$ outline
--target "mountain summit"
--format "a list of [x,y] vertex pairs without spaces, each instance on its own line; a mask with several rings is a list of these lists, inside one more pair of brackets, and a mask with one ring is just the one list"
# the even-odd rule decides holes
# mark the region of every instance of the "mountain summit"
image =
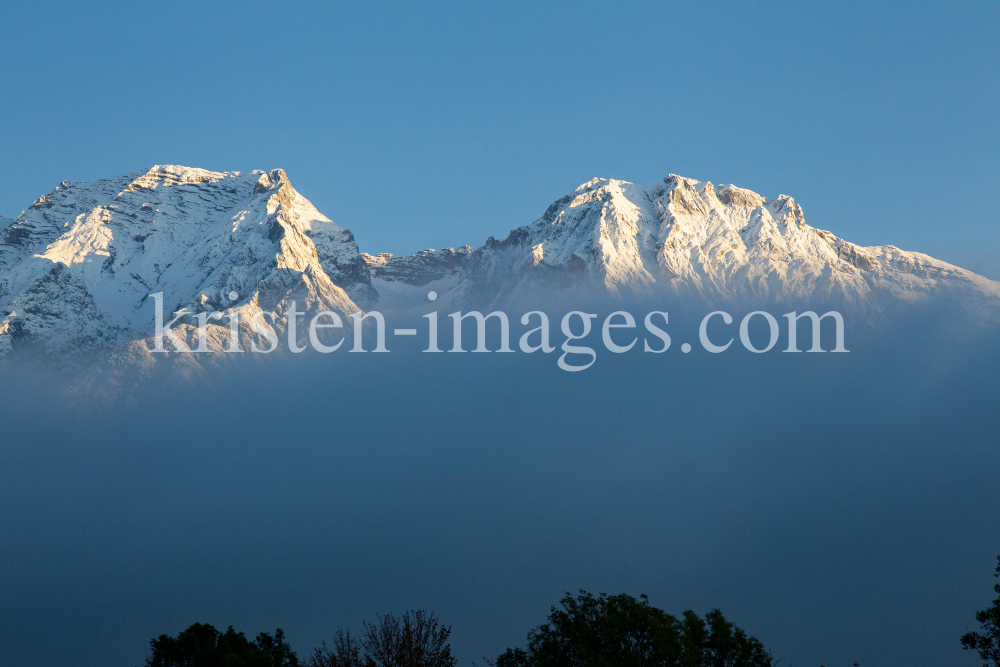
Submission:
[[866,319],[874,318],[893,302],[944,299],[963,304],[978,317],[995,320],[1000,312],[1000,284],[923,254],[904,251],[892,246],[861,247],[806,224],[802,208],[785,194],[770,200],[749,190],[671,175],[659,183],[643,186],[611,179],[593,179],[555,201],[535,223],[515,229],[503,240],[490,239],[479,249],[426,250],[408,257],[362,255],[370,268],[373,286],[384,299],[397,294],[403,302],[411,286],[429,287],[460,302],[470,299],[499,307],[557,291],[603,292],[621,298],[661,298],[672,295],[698,296],[710,302],[752,308],[775,304],[821,302]]
[[[64,182],[3,228],[0,260],[0,356],[20,349],[52,355],[91,356],[152,335],[154,315],[148,296],[162,291],[169,311],[241,310],[243,323],[262,310],[283,313],[293,299],[311,308],[350,314],[378,299],[352,234],[331,222],[294,189],[283,170],[221,173],[168,165],[91,183]],[[180,333],[190,339],[193,327],[181,325]]]

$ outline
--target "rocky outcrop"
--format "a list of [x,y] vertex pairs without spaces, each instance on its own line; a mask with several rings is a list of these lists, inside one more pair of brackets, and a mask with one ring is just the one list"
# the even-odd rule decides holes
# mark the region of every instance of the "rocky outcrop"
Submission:
[[396,257],[389,253],[382,253],[374,256],[362,252],[361,257],[368,267],[372,277],[388,282],[401,282],[416,286],[421,286],[467,270],[473,253],[469,246],[463,246],[457,250],[452,247],[440,250],[426,249],[413,255]]

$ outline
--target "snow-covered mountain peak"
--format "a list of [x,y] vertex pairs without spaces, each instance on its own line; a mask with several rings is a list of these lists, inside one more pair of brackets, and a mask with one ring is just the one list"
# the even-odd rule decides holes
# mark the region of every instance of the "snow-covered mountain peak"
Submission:
[[154,312],[147,296],[162,291],[172,312],[187,307],[194,311],[246,309],[244,320],[263,309],[281,312],[292,301],[349,315],[375,300],[369,276],[351,232],[335,225],[294,189],[284,171],[216,172],[173,165],[158,166],[91,183],[64,182],[41,198],[3,230],[0,269],[0,356],[16,348],[95,353],[150,334]]
[[862,248],[807,224],[801,206],[789,195],[768,198],[732,184],[718,185],[672,174],[648,186],[608,178],[594,178],[553,202],[536,222],[513,230],[505,240],[488,239],[484,245],[450,266],[446,277],[440,269],[421,273],[427,251],[409,258],[393,257],[387,262],[369,261],[374,286],[381,294],[406,292],[399,282],[415,285],[443,281],[436,286],[446,299],[485,301],[492,304],[515,303],[569,289],[609,294],[613,297],[656,297],[685,294],[750,307],[782,302],[822,300],[869,321],[877,316],[889,301],[917,301],[933,298],[964,301],[985,319],[1000,319],[1000,284],[918,253],[904,252],[892,246]]
[[154,190],[160,187],[168,187],[180,185],[220,181],[227,178],[240,177],[240,172],[214,172],[198,168],[191,168],[178,165],[155,165],[130,182],[125,189],[129,191]]

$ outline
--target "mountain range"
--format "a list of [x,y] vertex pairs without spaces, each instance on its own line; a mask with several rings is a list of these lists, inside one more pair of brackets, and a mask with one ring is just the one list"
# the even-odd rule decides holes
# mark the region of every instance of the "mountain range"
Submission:
[[[0,359],[40,354],[52,364],[72,369],[109,359],[149,365],[154,316],[150,295],[160,293],[168,311],[239,313],[239,340],[247,348],[254,336],[247,323],[261,311],[275,311],[280,318],[264,325],[279,334],[285,329],[280,319],[294,300],[306,312],[329,310],[345,317],[359,311],[424,312],[429,290],[439,294],[438,309],[509,308],[550,299],[570,304],[575,295],[622,301],[690,297],[742,309],[816,301],[837,307],[856,321],[875,322],[892,304],[943,301],[963,307],[974,319],[1000,321],[1000,284],[928,256],[890,246],[862,247],[807,224],[801,207],[790,196],[765,197],[733,185],[718,185],[673,175],[649,186],[598,177],[557,199],[531,224],[516,228],[504,240],[489,238],[482,246],[424,250],[409,256],[362,253],[351,231],[337,226],[294,189],[283,170],[222,173],[166,164],[91,183],[63,182],[13,220],[0,217]],[[209,323],[209,349],[221,349],[231,337],[227,323]],[[174,327],[183,343],[195,348],[195,321]]]

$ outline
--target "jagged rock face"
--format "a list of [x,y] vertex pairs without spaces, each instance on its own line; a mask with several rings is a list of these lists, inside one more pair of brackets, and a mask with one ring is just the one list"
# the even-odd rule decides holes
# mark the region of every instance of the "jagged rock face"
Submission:
[[[875,318],[889,300],[914,301],[927,298],[958,299],[981,316],[996,320],[1000,311],[1000,284],[919,253],[906,252],[892,246],[861,248],[806,224],[801,207],[784,194],[772,200],[732,185],[715,186],[671,174],[661,182],[641,187],[621,180],[594,179],[553,203],[535,223],[516,229],[502,242],[491,238],[456,266],[457,277],[446,286],[450,301],[501,306],[530,300],[537,295],[575,289],[619,297],[640,297],[666,294],[695,295],[711,301],[750,307],[778,303],[821,301],[867,319]],[[441,277],[433,264],[425,271],[427,251],[408,258],[368,259],[374,275],[418,285]]]
[[450,248],[440,250],[426,249],[410,256],[396,257],[389,253],[381,253],[374,256],[362,252],[361,257],[368,267],[373,278],[388,282],[398,281],[416,286],[422,286],[466,270],[473,253],[469,246],[463,246],[457,250]]
[[[2,229],[3,243],[0,247],[0,355],[22,348],[59,356],[87,356],[151,335],[155,310],[147,295],[163,291],[168,313],[186,307],[194,311],[241,312],[241,337],[248,338],[250,316],[262,310],[282,313],[293,298],[312,309],[330,310],[346,315],[375,300],[368,271],[350,231],[336,226],[293,189],[283,170],[221,173],[175,166],[159,166],[94,183],[63,183]],[[194,326],[180,325],[177,333],[191,344]],[[221,338],[226,325],[212,325],[212,338]]]

